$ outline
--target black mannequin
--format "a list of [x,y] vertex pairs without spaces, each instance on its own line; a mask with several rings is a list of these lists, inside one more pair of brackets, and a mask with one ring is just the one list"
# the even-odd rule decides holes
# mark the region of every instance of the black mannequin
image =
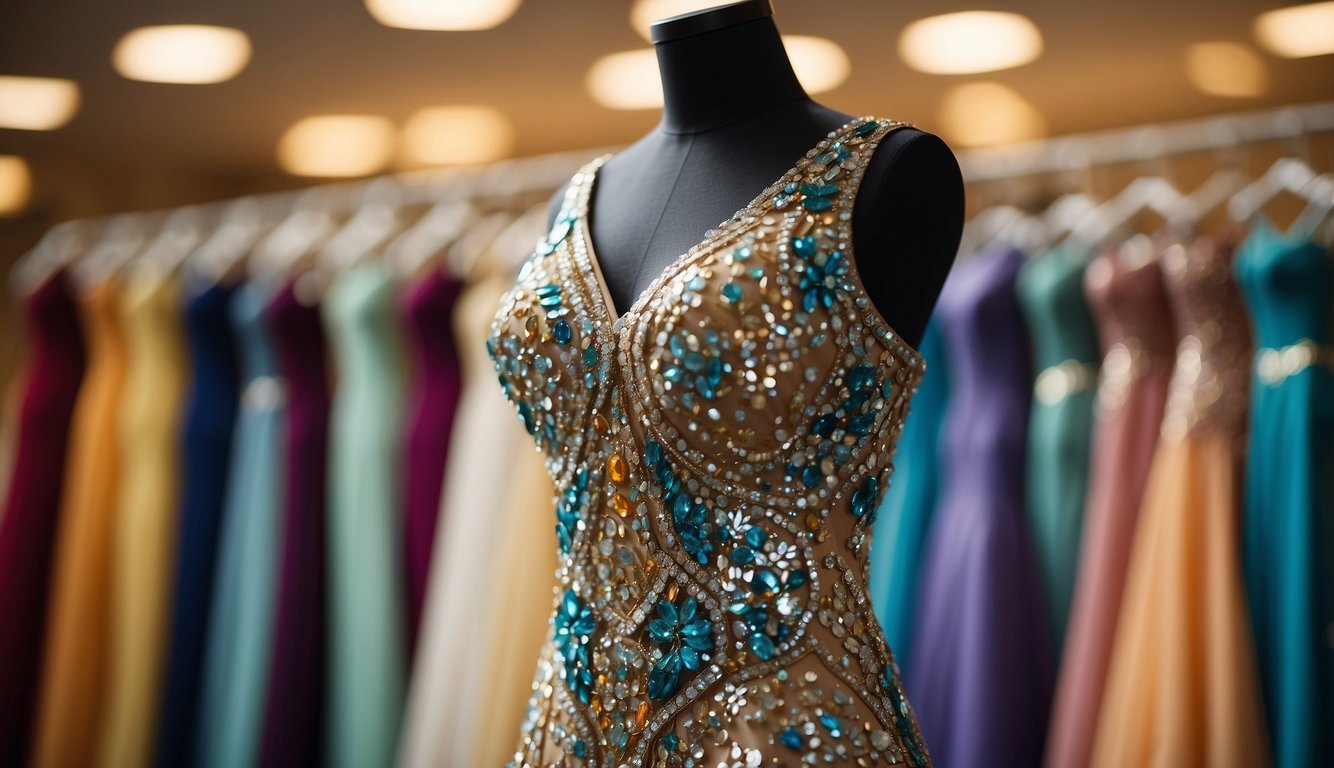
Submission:
[[[675,260],[781,176],[829,132],[854,119],[813,102],[798,83],[774,23],[770,0],[750,0],[656,22],[652,28],[664,93],[664,115],[655,130],[609,160],[599,173],[590,204],[589,223],[594,250],[619,316]],[[909,344],[918,344],[958,247],[963,215],[963,186],[956,160],[944,143],[932,135],[908,127],[888,135],[867,167],[853,214],[854,258],[873,304]],[[562,189],[552,198],[551,219],[558,215]]]

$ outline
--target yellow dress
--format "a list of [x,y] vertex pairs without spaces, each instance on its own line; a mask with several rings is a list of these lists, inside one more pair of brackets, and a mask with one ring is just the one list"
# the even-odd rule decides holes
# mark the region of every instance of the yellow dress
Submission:
[[1256,667],[1241,580],[1238,533],[1240,506],[1240,455],[1245,442],[1251,340],[1239,294],[1230,272],[1231,244],[1202,239],[1190,246],[1174,245],[1163,252],[1165,277],[1181,337],[1160,439],[1150,470],[1132,550],[1091,763],[1096,768],[1188,768],[1192,766],[1260,768],[1268,763]]
[[108,679],[97,764],[106,768],[133,768],[150,764],[158,699],[166,650],[165,639],[179,473],[178,431],[187,366],[181,326],[179,291],[176,279],[131,275],[123,291],[122,312],[128,357],[124,406],[119,415],[120,452],[124,460],[116,506],[110,582],[112,609]]
[[118,308],[117,285],[110,280],[93,289],[82,299],[84,322],[90,342],[90,361],[74,414],[70,459],[53,570],[44,660],[38,697],[32,761],[33,768],[64,768],[91,764],[102,705],[110,604],[110,553],[120,466],[117,417],[123,391],[126,363],[125,348]]

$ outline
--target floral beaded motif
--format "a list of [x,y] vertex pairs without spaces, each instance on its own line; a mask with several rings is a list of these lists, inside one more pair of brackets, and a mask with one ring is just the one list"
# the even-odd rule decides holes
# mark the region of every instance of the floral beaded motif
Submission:
[[586,214],[601,158],[575,174],[550,232],[523,265],[486,340],[502,389],[543,454],[558,491],[553,503],[561,588],[515,761],[516,765],[749,765],[856,760],[859,765],[929,764],[891,655],[864,591],[868,533],[892,469],[892,451],[924,365],[870,305],[852,259],[851,212],[865,164],[883,136],[903,124],[864,117],[832,133],[782,178],[670,266],[622,317],[615,318],[588,234]]

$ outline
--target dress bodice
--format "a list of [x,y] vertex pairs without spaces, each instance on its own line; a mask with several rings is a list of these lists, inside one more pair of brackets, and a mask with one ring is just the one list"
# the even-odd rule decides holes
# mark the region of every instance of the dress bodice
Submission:
[[1085,291],[1104,352],[1099,390],[1099,403],[1102,408],[1118,408],[1124,401],[1130,386],[1148,372],[1170,372],[1175,353],[1177,337],[1164,285],[1161,265],[1155,258],[1128,264],[1122,252],[1135,247],[1128,243],[1119,249],[1110,247],[1094,258],[1085,274]]
[[[264,323],[264,312],[271,289],[262,282],[250,281],[239,287],[230,307],[230,320],[236,341],[242,379],[248,381],[262,377],[275,377],[278,373],[269,332]],[[248,407],[256,405],[246,400],[247,394],[243,394],[242,405]]]
[[543,452],[555,484],[560,593],[519,759],[522,764],[680,764],[689,759],[760,759],[766,754],[926,764],[926,757],[864,587],[867,535],[892,467],[889,460],[924,364],[876,312],[859,280],[851,250],[852,206],[864,164],[882,137],[902,124],[866,119],[833,132],[782,178],[667,268],[622,317],[615,317],[587,227],[588,200],[601,159],[575,175],[551,232],[521,268],[514,286],[504,297],[487,342],[503,390]]
[[1288,237],[1276,231],[1271,224],[1262,219],[1244,243],[1239,247],[1234,267],[1254,320],[1257,346],[1278,349],[1306,339],[1327,347],[1334,343],[1334,258],[1324,246],[1310,239]]
[[384,266],[376,262],[368,262],[354,267],[339,275],[332,284],[324,306],[331,343],[336,352],[338,373],[340,378],[339,392],[350,392],[375,398],[378,403],[385,393],[379,390],[389,387],[396,393],[401,363],[399,352],[393,294],[394,286],[391,274]]
[[416,367],[415,374],[423,386],[423,392],[428,392],[430,383],[443,378],[457,377],[458,361],[452,318],[455,301],[466,283],[450,278],[436,269],[402,295],[400,309],[412,348],[412,359]]
[[1088,264],[1087,260],[1068,249],[1058,248],[1039,255],[1024,265],[1019,274],[1016,287],[1020,304],[1031,337],[1035,368],[1040,371],[1052,368],[1069,360],[1096,364],[1098,357],[1097,335],[1083,290],[1084,275]]

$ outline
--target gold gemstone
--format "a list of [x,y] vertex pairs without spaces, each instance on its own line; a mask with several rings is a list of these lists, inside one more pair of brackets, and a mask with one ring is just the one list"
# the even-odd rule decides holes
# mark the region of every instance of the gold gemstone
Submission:
[[594,427],[599,434],[606,434],[610,427],[609,422],[602,413],[596,413],[594,419]]
[[668,584],[666,592],[666,596],[669,601],[674,601],[678,592],[678,585],[675,581]]
[[626,479],[627,472],[626,461],[618,454],[614,453],[609,457],[607,466],[610,478],[613,482],[619,483]]
[[524,325],[525,335],[528,340],[532,340],[537,336],[538,328],[538,319],[535,315],[531,315],[525,320]]
[[820,518],[818,514],[814,512],[808,512],[805,519],[805,526],[808,531],[815,531],[820,528]]
[[635,720],[637,726],[642,729],[646,725],[649,712],[649,704],[647,701],[643,701],[636,711]]
[[621,517],[626,517],[630,511],[630,502],[621,492],[615,492],[612,498],[612,505],[615,512]]

